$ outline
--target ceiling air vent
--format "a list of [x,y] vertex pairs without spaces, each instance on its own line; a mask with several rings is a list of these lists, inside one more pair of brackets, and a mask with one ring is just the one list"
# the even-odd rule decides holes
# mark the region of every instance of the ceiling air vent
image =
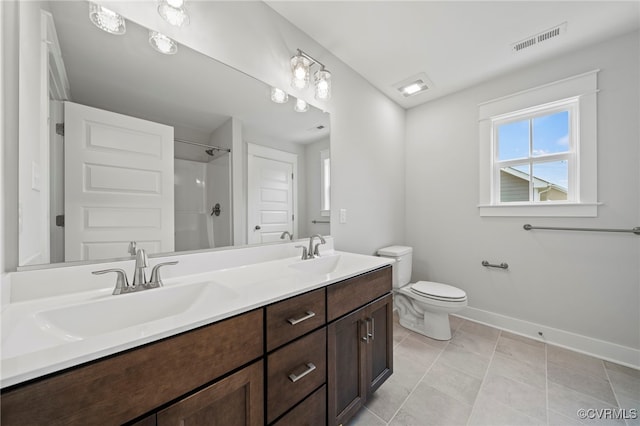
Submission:
[[513,52],[516,53],[528,48],[532,47],[549,40],[557,37],[566,32],[567,22],[565,22],[552,28],[537,34],[515,43],[511,47]]

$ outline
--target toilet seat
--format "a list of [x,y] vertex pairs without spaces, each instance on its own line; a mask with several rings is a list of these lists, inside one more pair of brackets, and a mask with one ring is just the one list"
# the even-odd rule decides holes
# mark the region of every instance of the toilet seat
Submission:
[[466,293],[461,289],[448,285],[440,283],[425,281],[420,281],[410,285],[410,290],[417,295],[434,300],[446,302],[460,302],[466,300]]

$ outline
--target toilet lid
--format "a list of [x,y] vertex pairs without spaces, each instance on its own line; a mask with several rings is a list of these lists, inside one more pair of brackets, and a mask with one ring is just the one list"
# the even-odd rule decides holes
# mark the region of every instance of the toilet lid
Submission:
[[466,293],[461,289],[448,285],[440,283],[424,281],[419,281],[411,285],[411,290],[416,293],[427,297],[436,298],[442,300],[460,300],[466,298]]

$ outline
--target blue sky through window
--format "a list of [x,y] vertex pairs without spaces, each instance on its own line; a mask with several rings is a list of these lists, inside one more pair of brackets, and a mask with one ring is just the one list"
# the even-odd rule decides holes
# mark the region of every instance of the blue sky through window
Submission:
[[[535,157],[569,151],[569,111],[563,111],[555,113],[509,123],[498,126],[498,161],[520,159],[526,159],[530,156]],[[566,161],[554,161],[543,163],[537,163],[533,170],[534,176],[562,187],[568,189],[568,167]],[[524,171],[522,167],[515,166],[514,168]],[[530,133],[533,137],[530,145]]]

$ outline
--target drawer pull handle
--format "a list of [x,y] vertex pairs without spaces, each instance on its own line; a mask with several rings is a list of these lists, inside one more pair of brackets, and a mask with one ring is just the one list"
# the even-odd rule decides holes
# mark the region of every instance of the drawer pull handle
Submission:
[[291,318],[287,319],[287,320],[291,325],[295,325],[297,324],[313,317],[316,315],[313,311],[307,311],[305,316],[302,317],[297,319]]
[[306,364],[307,368],[304,372],[299,375],[292,373],[288,376],[291,381],[295,383],[296,382],[304,377],[316,369],[316,366],[312,363],[308,363]]

